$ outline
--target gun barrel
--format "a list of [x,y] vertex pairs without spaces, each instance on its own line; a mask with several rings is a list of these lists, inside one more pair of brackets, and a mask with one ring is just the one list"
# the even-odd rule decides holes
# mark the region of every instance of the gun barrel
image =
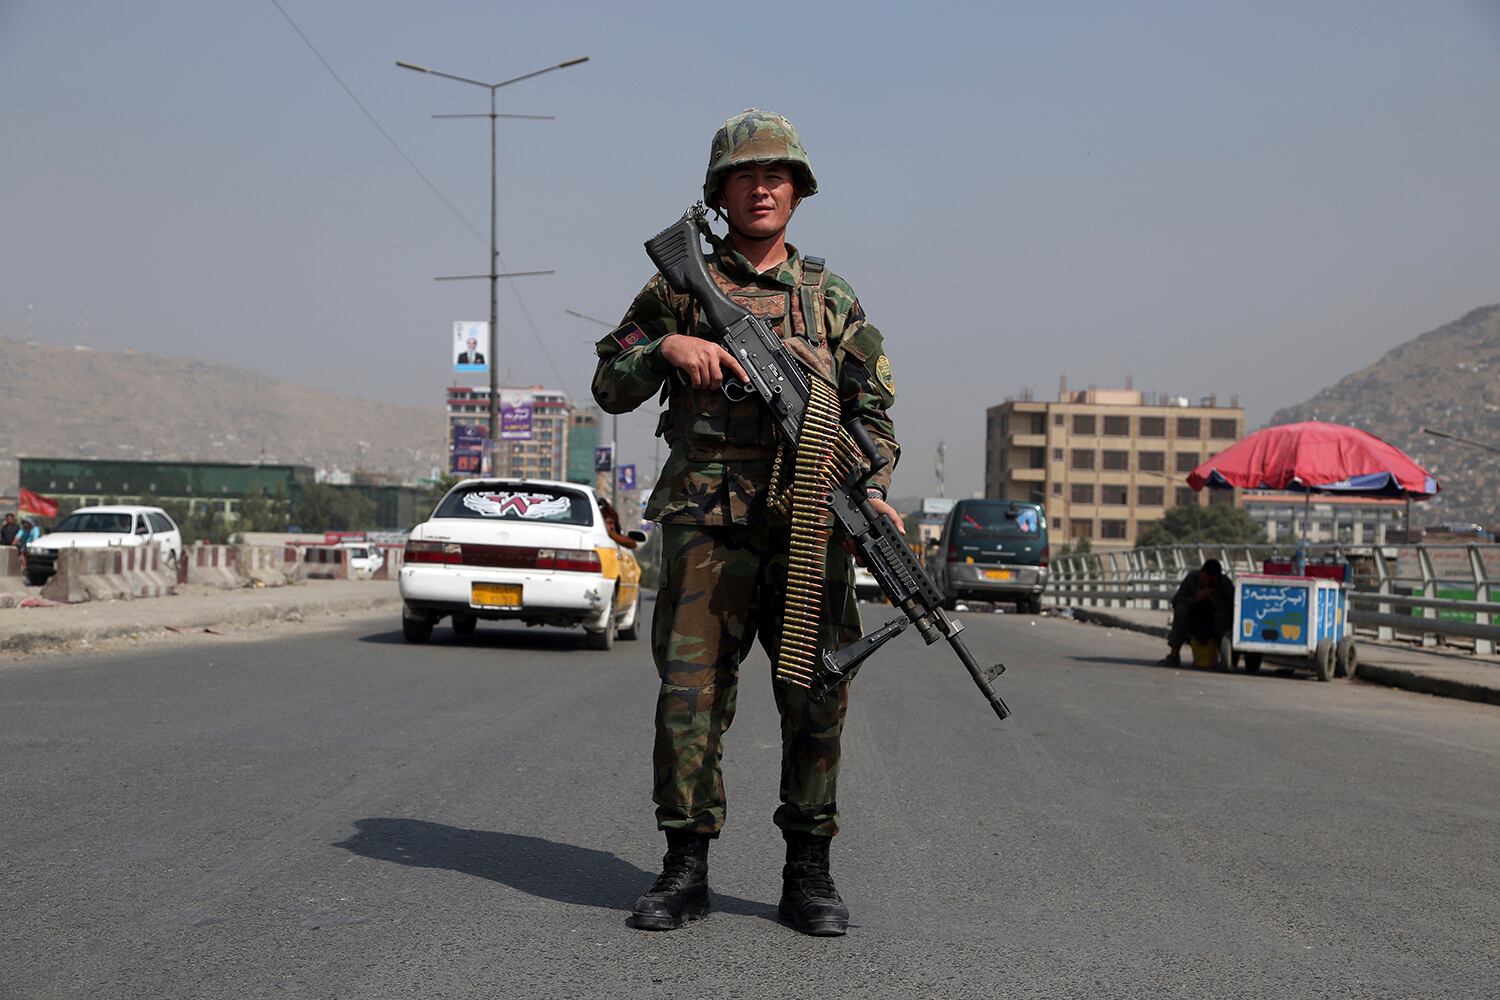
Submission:
[[949,636],[949,643],[955,651],[976,684],[992,707],[999,719],[1003,720],[1011,714],[1010,709],[996,691],[976,662],[966,645],[958,634]]

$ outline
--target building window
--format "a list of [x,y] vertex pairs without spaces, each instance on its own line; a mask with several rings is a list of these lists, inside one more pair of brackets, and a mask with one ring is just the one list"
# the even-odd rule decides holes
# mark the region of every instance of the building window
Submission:
[[1160,472],[1165,470],[1165,453],[1157,451],[1145,451],[1137,453],[1138,468],[1142,471],[1151,471]]
[[1031,433],[1040,435],[1046,433],[1046,428],[1045,413],[1041,412],[1029,413],[1030,421]]
[[1073,503],[1088,504],[1093,503],[1094,497],[1094,489],[1092,484],[1073,484],[1070,489],[1070,498]]
[[1141,416],[1138,423],[1138,432],[1140,437],[1161,438],[1166,436],[1166,417]]
[[1201,422],[1199,418],[1179,417],[1176,424],[1176,437],[1181,438],[1197,439],[1201,437]]
[[1064,461],[1064,449],[1060,448],[1054,448],[1052,451],[1052,457],[1053,461]]
[[1199,463],[1199,456],[1195,453],[1188,453],[1180,452],[1176,454],[1176,471],[1181,472],[1190,472],[1194,470]]
[[1029,468],[1038,469],[1045,468],[1046,462],[1046,449],[1041,447],[1034,447],[1029,450]]
[[1137,490],[1137,500],[1139,505],[1143,506],[1160,507],[1164,505],[1165,495],[1165,488],[1158,486],[1139,486]]
[[1101,520],[1100,525],[1100,537],[1104,539],[1125,539],[1127,535],[1127,522],[1123,520]]
[[1197,506],[1197,496],[1194,490],[1188,487],[1177,487],[1175,490],[1175,506],[1180,507]]
[[1070,520],[1069,527],[1069,536],[1074,539],[1093,538],[1093,524],[1091,520],[1074,518]]
[[1095,452],[1091,449],[1073,449],[1071,457],[1071,468],[1079,470],[1092,470],[1095,466]]
[[1104,416],[1103,421],[1103,432],[1105,436],[1128,437],[1130,433],[1130,418],[1126,416]]
[[1073,417],[1072,433],[1076,435],[1092,435],[1096,434],[1096,419],[1094,415],[1078,414]]
[[1058,482],[1054,482],[1052,485],[1051,491],[1054,496],[1062,496],[1062,483]]
[[1060,413],[1054,415],[1053,422],[1055,426],[1061,427],[1065,425],[1065,416]]
[[1210,421],[1210,436],[1215,439],[1234,439],[1238,437],[1238,428],[1236,420],[1216,418]]
[[1214,506],[1223,505],[1233,505],[1235,500],[1235,491],[1231,489],[1208,489],[1209,497],[1209,503]]
[[1128,487],[1124,485],[1112,485],[1106,484],[1101,486],[1101,502],[1106,505],[1117,505],[1121,506],[1128,505]]
[[1113,471],[1125,471],[1129,469],[1129,452],[1120,450],[1104,450],[1102,454],[1102,469]]

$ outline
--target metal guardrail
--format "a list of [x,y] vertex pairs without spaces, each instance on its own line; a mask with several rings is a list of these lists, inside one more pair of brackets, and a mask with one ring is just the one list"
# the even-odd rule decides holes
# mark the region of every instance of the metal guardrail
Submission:
[[[1348,562],[1353,569],[1350,621],[1357,629],[1387,641],[1402,635],[1432,647],[1449,638],[1469,639],[1476,654],[1494,654],[1500,641],[1500,593],[1500,544],[1452,544],[1448,545],[1358,546],[1312,545],[1306,550],[1309,563]],[[1071,605],[1169,610],[1180,579],[1211,557],[1219,560],[1230,577],[1240,573],[1259,573],[1267,560],[1290,561],[1292,550],[1279,545],[1174,545],[1054,556],[1045,601],[1054,606]]]

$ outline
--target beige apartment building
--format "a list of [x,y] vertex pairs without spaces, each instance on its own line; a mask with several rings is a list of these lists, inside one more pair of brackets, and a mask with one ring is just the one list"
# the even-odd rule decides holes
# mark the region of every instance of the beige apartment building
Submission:
[[1234,491],[1205,491],[1201,496],[1186,485],[1186,473],[1242,436],[1245,412],[1238,405],[1218,406],[1212,396],[1193,406],[1182,397],[1147,397],[1138,390],[1060,391],[1058,401],[1008,400],[987,410],[985,496],[1044,503],[1054,547],[1088,537],[1095,547],[1131,547],[1141,530],[1174,506],[1235,502]]

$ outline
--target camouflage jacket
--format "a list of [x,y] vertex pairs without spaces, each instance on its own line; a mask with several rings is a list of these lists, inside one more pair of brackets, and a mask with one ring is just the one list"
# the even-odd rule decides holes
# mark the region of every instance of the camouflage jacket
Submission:
[[[658,274],[638,294],[618,328],[597,342],[598,364],[591,388],[597,402],[607,413],[627,413],[660,393],[666,403],[656,431],[672,448],[649,502],[645,516],[656,521],[720,525],[762,523],[776,441],[770,413],[757,396],[732,404],[718,391],[699,391],[683,385],[659,350],[664,337],[676,333],[717,339],[689,296],[675,294]],[[707,261],[711,275],[732,299],[768,321],[808,370],[837,388],[844,419],[858,415],[890,462],[871,482],[886,490],[900,450],[888,412],[894,401],[894,379],[879,330],[868,322],[851,287],[814,258],[806,260],[788,243],[789,260],[761,275],[724,240],[716,240]],[[811,324],[806,317],[809,307],[817,314]]]

